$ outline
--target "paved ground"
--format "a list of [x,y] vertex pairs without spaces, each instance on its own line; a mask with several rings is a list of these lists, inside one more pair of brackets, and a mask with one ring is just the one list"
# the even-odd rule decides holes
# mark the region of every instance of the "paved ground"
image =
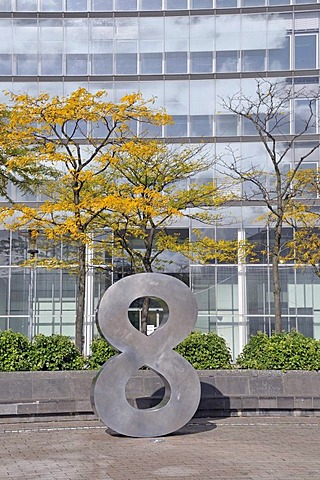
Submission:
[[217,420],[199,419],[192,420],[188,425],[176,434],[155,439],[136,439],[119,436],[109,431],[98,422],[74,422],[0,425],[0,479],[84,480],[162,480],[166,479],[185,480],[244,480],[320,480],[320,418],[254,418],[230,418]]

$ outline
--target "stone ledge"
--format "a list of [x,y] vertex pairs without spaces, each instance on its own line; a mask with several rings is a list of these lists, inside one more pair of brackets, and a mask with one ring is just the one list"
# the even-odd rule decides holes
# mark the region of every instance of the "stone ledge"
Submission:
[[[203,417],[275,415],[320,416],[320,372],[295,372],[234,370],[198,371],[201,382],[201,400],[196,416]],[[0,372],[0,422],[22,421],[76,419],[96,419],[90,401],[91,385],[97,371],[67,371],[63,372]],[[141,371],[128,382],[126,392],[129,403],[139,408],[149,408],[156,405],[162,397],[164,389],[161,379],[151,371]]]

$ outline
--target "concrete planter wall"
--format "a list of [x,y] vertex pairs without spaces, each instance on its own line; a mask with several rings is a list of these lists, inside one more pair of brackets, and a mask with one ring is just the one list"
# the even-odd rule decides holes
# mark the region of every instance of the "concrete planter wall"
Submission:
[[[235,415],[283,415],[320,416],[320,372],[289,371],[285,373],[278,371],[215,370],[211,371],[198,371],[202,387],[201,401],[196,416],[201,417],[217,417]],[[90,403],[91,384],[96,372],[92,371],[68,371],[64,372],[0,372],[0,423],[22,421],[76,419],[96,419]],[[133,405],[145,408],[156,405],[163,396],[163,385],[159,377],[148,371],[142,371],[128,383],[126,392],[128,399]]]

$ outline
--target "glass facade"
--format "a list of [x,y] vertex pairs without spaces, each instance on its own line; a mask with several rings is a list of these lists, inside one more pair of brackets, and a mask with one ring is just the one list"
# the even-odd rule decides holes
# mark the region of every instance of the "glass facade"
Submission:
[[[261,165],[267,164],[266,153],[250,123],[232,114],[223,107],[223,99],[241,90],[249,95],[255,87],[255,79],[262,77],[292,85],[319,87],[319,38],[320,10],[316,1],[294,0],[0,0],[0,101],[6,101],[4,91],[27,92],[33,95],[45,92],[55,95],[66,95],[82,85],[92,92],[107,88],[111,100],[116,101],[128,92],[139,91],[147,98],[155,97],[156,106],[164,106],[173,117],[175,124],[161,128],[150,128],[148,134],[196,144],[205,140],[208,155],[224,155],[227,160],[229,145],[244,158],[249,157]],[[260,330],[272,332],[274,311],[269,257],[261,252],[258,265],[188,265],[188,280],[197,297],[199,306],[198,328],[204,331],[214,330],[226,338],[236,357],[250,334]],[[23,232],[14,234],[3,230],[0,234],[1,251],[0,328],[10,328],[28,333],[47,333],[61,332],[74,336],[76,278],[64,271],[33,270],[19,267],[27,255],[27,239]],[[285,329],[297,328],[308,335],[320,338],[320,307],[318,303],[320,282],[310,269],[300,270],[286,263],[281,269]],[[257,201],[257,205],[229,207],[224,214],[228,219],[225,225],[212,225],[211,232],[213,238],[236,238],[240,234],[257,243],[262,242],[267,252],[273,235],[258,221],[263,209]],[[86,334],[88,342],[92,336],[95,310],[102,293],[113,280],[115,275],[90,266],[88,272]],[[309,101],[300,97],[287,107],[292,114],[279,133],[289,135],[300,131],[310,111]],[[311,121],[310,126],[288,154],[286,160],[287,168],[291,168],[304,151],[317,140],[319,124]],[[219,183],[223,174],[213,169],[205,174],[205,179]],[[308,159],[308,164],[317,170],[320,153],[316,150]],[[33,199],[12,190],[12,197],[27,202]],[[315,118],[320,107],[314,101],[311,106]],[[181,226],[191,232],[194,225]],[[242,184],[242,188],[250,191],[251,185]],[[63,244],[60,255],[66,255]]]

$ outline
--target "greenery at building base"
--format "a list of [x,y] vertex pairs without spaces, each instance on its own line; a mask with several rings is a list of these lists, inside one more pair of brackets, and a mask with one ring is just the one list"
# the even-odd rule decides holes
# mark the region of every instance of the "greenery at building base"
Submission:
[[251,337],[249,342],[244,348],[242,352],[237,359],[237,365],[241,368],[247,369],[270,370],[280,370],[284,371],[291,370],[320,370],[320,341],[307,337],[296,331],[292,331],[289,333],[284,332],[270,336],[261,332],[256,335]]
[[91,369],[97,369],[101,367],[108,359],[117,354],[117,352],[104,338],[96,336],[93,340],[91,347],[91,354],[88,359],[88,367]]
[[0,331],[0,371],[19,371],[30,370],[30,343],[27,337],[20,333],[14,332],[10,330]]
[[230,369],[231,367],[232,358],[230,350],[226,343],[225,339],[212,332],[206,334],[196,331],[188,335],[185,340],[178,345],[175,350],[192,364],[194,368],[198,370],[215,369]]
[[31,344],[31,354],[30,358],[32,370],[48,371],[65,370],[78,370],[83,368],[85,364],[85,360],[78,349],[69,337],[61,335],[46,336],[42,334],[38,334],[33,340]]
[[[291,370],[320,370],[320,340],[315,340],[295,331],[274,334],[270,337],[266,334],[260,332],[256,335],[251,337],[249,342],[237,358],[236,367],[233,366],[231,352],[224,339],[213,332],[207,334],[194,331],[174,349],[192,364],[196,370],[243,368],[241,369],[280,370],[284,371]],[[118,353],[104,338],[95,337],[91,345],[91,355],[86,359],[68,336],[60,335],[46,336],[42,334],[36,335],[32,342],[23,334],[8,330],[0,332],[0,371],[45,371],[98,369],[111,357]]]

